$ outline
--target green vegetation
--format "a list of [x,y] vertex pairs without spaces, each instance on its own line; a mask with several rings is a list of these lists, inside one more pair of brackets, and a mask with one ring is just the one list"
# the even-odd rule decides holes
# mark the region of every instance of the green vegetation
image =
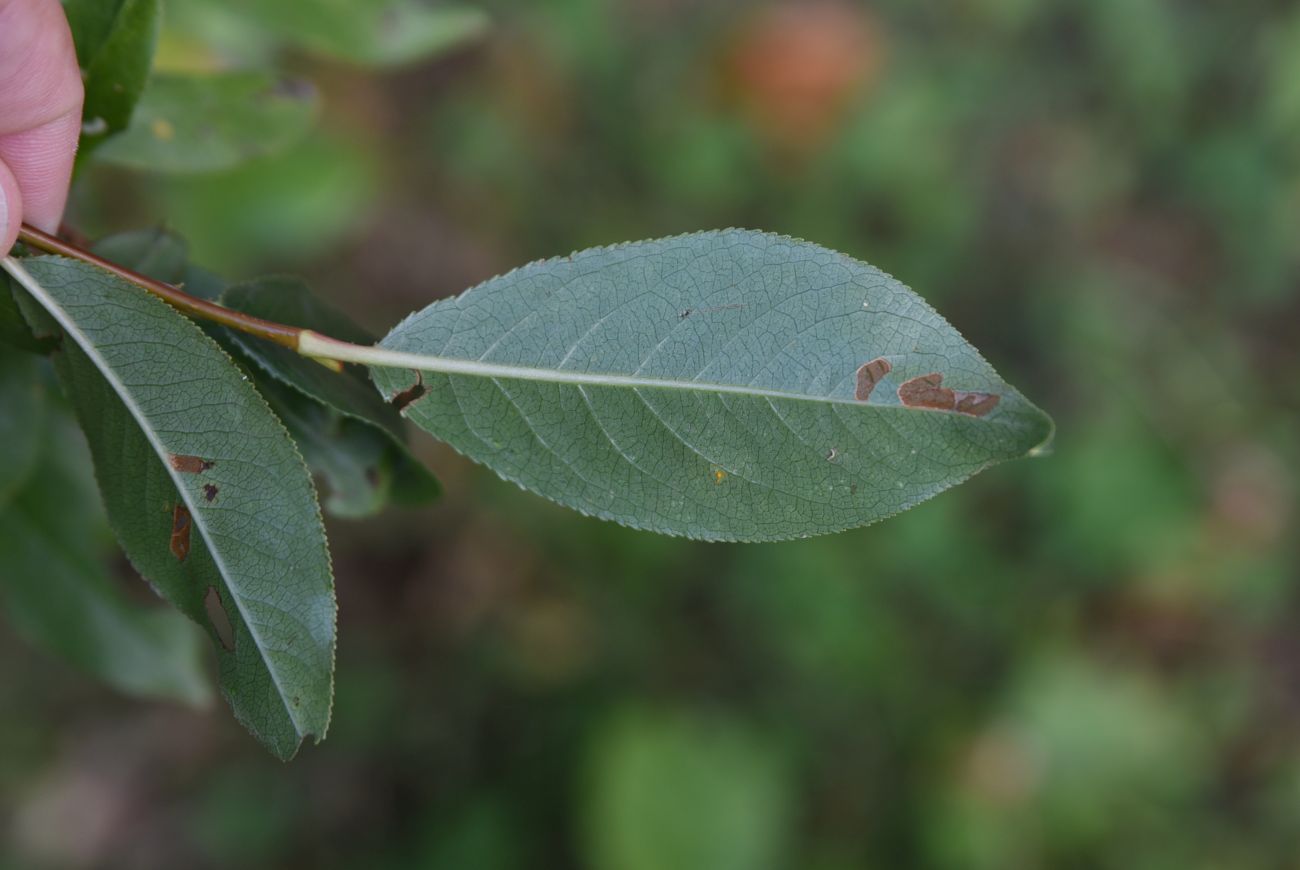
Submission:
[[[944,387],[992,394],[1006,386],[971,346],[1060,424],[1052,457],[1007,464],[893,519],[842,534],[776,544],[707,544],[588,519],[521,491],[420,434],[324,367],[205,322],[205,338],[178,313],[91,268],[37,258],[24,260],[63,307],[109,287],[130,301],[104,325],[132,344],[182,329],[242,366],[317,474],[326,507],[341,620],[330,738],[285,766],[268,755],[228,715],[121,697],[114,688],[197,704],[207,696],[197,631],[159,607],[125,563],[102,436],[81,445],[69,411],[117,427],[156,503],[148,541],[172,563],[178,480],[199,535],[211,470],[169,474],[139,427],[172,410],[165,400],[127,421],[64,335],[52,367],[31,354],[0,357],[0,564],[46,566],[51,579],[5,597],[0,631],[0,865],[385,867],[1276,867],[1293,857],[1300,742],[1295,738],[1297,90],[1300,14],[1263,2],[1192,8],[1169,0],[788,5],[568,0],[450,13],[442,35],[383,57],[382,16],[340,48],[337,3],[309,38],[278,5],[171,0],[151,79],[128,126],[84,160],[69,220],[91,238],[164,220],[171,231],[111,237],[96,249],[197,296],[363,345],[433,299],[450,296],[531,259],[712,227],[761,227],[902,277],[970,342],[937,328],[970,383],[942,367],[892,367],[910,377],[942,371]],[[308,78],[317,90],[272,86],[247,112],[280,111],[263,146],[239,138],[262,122],[192,126],[140,111],[161,81]],[[242,631],[238,578],[160,589],[224,643]],[[239,160],[141,173],[118,158],[132,135],[164,151],[187,135]],[[895,409],[976,444],[994,417]],[[48,354],[52,342],[0,304],[0,337]],[[535,388],[537,406],[572,424],[575,389]],[[509,442],[506,409],[482,398],[483,429]],[[790,457],[781,472],[827,472],[829,451]],[[526,272],[485,284],[493,305],[523,291]],[[548,331],[594,325],[537,301]],[[268,739],[286,755],[320,717]],[[87,452],[95,452],[108,520],[89,491]],[[474,456],[440,418],[414,420]],[[302,274],[317,297],[301,297],[292,282],[252,275]],[[429,353],[401,328],[383,346]],[[736,310],[678,321],[706,332]],[[123,383],[157,391],[156,379],[121,367]],[[432,331],[457,302],[417,315]],[[535,449],[512,455],[526,484]],[[600,513],[571,489],[546,494]]]

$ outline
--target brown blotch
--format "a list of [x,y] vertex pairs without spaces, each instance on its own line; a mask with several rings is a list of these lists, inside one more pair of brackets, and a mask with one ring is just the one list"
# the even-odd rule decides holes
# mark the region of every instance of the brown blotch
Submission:
[[427,393],[427,389],[424,387],[422,372],[416,371],[417,380],[415,384],[393,396],[389,403],[400,412]]
[[187,455],[169,454],[169,463],[174,470],[184,473],[198,474],[211,469],[215,463],[197,456]]
[[939,373],[929,373],[909,380],[900,385],[897,392],[900,400],[905,406],[942,410],[955,410],[956,400],[954,391],[942,386],[943,375]]
[[234,651],[234,629],[223,604],[220,594],[215,586],[209,586],[204,598],[205,611],[219,641],[225,650]]
[[905,406],[962,413],[971,416],[985,416],[1000,402],[1000,396],[983,392],[955,391],[942,386],[943,377],[942,373],[930,373],[905,381],[898,389],[899,399]]
[[993,394],[978,392],[966,392],[959,391],[955,392],[956,402],[955,410],[961,413],[979,417],[986,415],[996,407],[1000,400],[1000,396]]
[[855,398],[859,401],[867,401],[877,383],[892,370],[892,365],[885,358],[876,358],[860,366],[856,373],[856,381]]
[[203,486],[206,501],[210,502],[214,501],[220,489],[214,484],[208,483]]
[[170,551],[177,560],[182,562],[188,557],[190,550],[190,539],[192,523],[190,512],[184,505],[177,503],[173,510],[173,521],[170,539]]

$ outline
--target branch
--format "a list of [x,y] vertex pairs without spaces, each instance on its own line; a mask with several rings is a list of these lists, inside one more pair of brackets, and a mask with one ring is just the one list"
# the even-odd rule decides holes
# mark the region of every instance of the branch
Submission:
[[[18,239],[31,248],[91,264],[137,286],[162,299],[183,313],[266,339],[313,358],[335,371],[342,371],[342,366],[336,359],[320,357],[303,348],[301,340],[305,334],[317,335],[309,330],[269,321],[239,312],[189,294],[178,287],[145,276],[107,260],[74,244],[67,242],[24,223],[20,228]],[[330,339],[324,344],[351,347],[346,343]],[[318,343],[314,348],[319,352],[322,348]]]

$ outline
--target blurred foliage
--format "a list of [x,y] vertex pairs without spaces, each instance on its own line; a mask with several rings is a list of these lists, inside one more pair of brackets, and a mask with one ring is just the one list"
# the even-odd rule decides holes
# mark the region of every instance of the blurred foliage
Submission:
[[329,741],[283,768],[225,719],[121,701],[0,633],[0,785],[0,865],[163,867],[588,867],[629,870],[647,866],[1269,868],[1293,863],[1300,812],[1300,542],[1295,515],[1300,371],[1300,9],[1277,0],[1195,5],[1171,0],[756,3],[737,0],[559,0],[486,4],[495,24],[485,41],[433,62],[379,75],[251,38],[230,15],[169,6],[157,66],[190,72],[277,58],[321,87],[323,126],[292,150],[226,174],[172,180],[95,167],[79,182],[70,219],[89,233],[165,219],[190,238],[195,259],[233,276],[295,268],[368,328],[382,331],[412,309],[530,259],[586,246],[734,224],[808,237],[879,265],[914,286],[1059,422],[1055,456],[1002,468],[888,523],[826,539],[755,547],[694,545],[599,524],[524,495],[441,448],[423,446],[448,493],[436,508],[331,528],[342,618],[336,721]]

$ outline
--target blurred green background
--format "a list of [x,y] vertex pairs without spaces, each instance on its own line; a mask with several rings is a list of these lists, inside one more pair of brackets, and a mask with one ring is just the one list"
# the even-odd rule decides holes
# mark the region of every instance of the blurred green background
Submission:
[[[433,61],[378,73],[294,53],[277,59],[318,82],[324,102],[321,127],[293,151],[221,175],[166,179],[94,167],[78,182],[69,220],[90,235],[164,220],[189,238],[194,259],[233,277],[292,270],[376,332],[430,301],[526,261],[588,246],[735,224],[802,236],[872,262],[916,288],[1059,424],[1054,456],[1002,466],[896,519],[833,537],[770,546],[705,545],[642,534],[582,517],[520,491],[425,438],[416,445],[448,490],[435,508],[330,524],[341,614],[335,721],[327,741],[284,766],[262,751],[223,708],[197,712],[120,697],[0,630],[0,867],[654,868],[1280,868],[1300,862],[1300,546],[1295,513],[1300,341],[1300,7],[1277,0],[1211,4],[1158,0],[817,0],[777,3],[682,0],[550,0],[486,3],[494,22],[484,40]],[[200,3],[171,5],[158,65],[207,70],[274,52]],[[117,555],[122,583],[143,589]]]

